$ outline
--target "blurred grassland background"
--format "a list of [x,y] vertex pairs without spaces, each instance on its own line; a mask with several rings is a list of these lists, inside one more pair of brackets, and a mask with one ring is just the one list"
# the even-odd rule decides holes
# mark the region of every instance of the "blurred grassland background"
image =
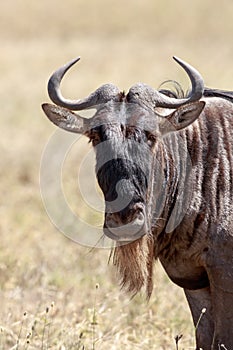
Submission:
[[[0,349],[102,349],[167,349],[175,349],[174,335],[183,334],[180,344],[180,349],[194,349],[194,332],[189,311],[181,289],[172,284],[157,263],[155,270],[155,288],[148,305],[141,295],[131,300],[119,290],[113,269],[108,264],[109,250],[95,250],[77,245],[64,237],[51,224],[41,201],[39,182],[40,161],[43,150],[55,128],[42,113],[40,105],[48,100],[46,86],[49,75],[62,64],[79,55],[83,58],[67,75],[62,86],[63,94],[70,98],[83,98],[103,83],[112,82],[127,91],[132,84],[141,81],[157,88],[164,80],[175,79],[187,88],[188,81],[184,73],[171,58],[174,54],[195,66],[202,74],[207,86],[233,90],[233,63],[233,2],[229,0],[218,2],[207,0],[185,1],[153,0],[99,0],[93,1],[79,0],[55,1],[7,0],[0,3],[0,79],[1,123],[0,189],[1,193],[0,216]],[[75,178],[79,159],[74,154],[66,167],[65,181],[72,205],[85,217],[91,217],[88,207],[82,204],[77,192]],[[90,147],[84,137],[82,147]]]

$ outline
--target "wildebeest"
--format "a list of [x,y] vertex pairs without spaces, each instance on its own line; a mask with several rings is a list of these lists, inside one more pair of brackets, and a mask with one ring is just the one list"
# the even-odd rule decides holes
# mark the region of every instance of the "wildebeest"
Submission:
[[[74,60],[57,70],[51,77],[48,84],[49,96],[56,105],[44,104],[43,109],[50,120],[61,128],[86,135],[91,141],[96,152],[96,176],[106,202],[104,225],[104,234],[116,241],[113,260],[120,274],[122,286],[134,294],[144,287],[149,298],[152,290],[153,261],[158,258],[172,281],[184,289],[191,311],[195,326],[203,309],[206,311],[198,325],[196,336],[197,347],[207,350],[224,348],[233,349],[233,154],[233,93],[205,87],[201,75],[190,65],[179,59],[175,59],[187,73],[191,81],[191,91],[186,95],[163,89],[158,91],[142,83],[135,84],[126,95],[112,84],[103,85],[86,98],[75,101],[65,99],[60,93],[60,82],[66,72],[78,59]],[[71,110],[82,110],[95,107],[97,113],[90,119],[85,119]]]

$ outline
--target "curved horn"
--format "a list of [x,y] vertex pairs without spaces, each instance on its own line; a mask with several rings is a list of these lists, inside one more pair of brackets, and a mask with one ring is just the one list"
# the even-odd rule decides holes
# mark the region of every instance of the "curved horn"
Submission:
[[111,84],[106,84],[97,89],[97,90],[87,97],[83,99],[75,100],[69,100],[64,98],[61,93],[60,88],[60,84],[62,79],[65,74],[74,64],[80,60],[80,56],[79,58],[74,59],[58,69],[52,75],[49,80],[48,85],[48,93],[51,100],[57,105],[73,110],[80,110],[88,108],[113,100],[117,102],[120,101],[120,93],[119,89],[115,86]]
[[181,106],[190,102],[198,101],[203,95],[204,89],[204,82],[202,77],[198,71],[190,65],[182,60],[174,56],[173,58],[187,73],[191,81],[192,86],[192,90],[187,98],[178,99],[174,98],[171,98],[158,92],[159,91],[155,91],[155,103],[157,107],[177,108],[177,107]]

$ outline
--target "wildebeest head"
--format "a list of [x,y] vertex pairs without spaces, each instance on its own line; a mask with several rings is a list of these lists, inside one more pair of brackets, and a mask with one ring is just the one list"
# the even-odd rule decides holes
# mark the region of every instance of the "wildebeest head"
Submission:
[[[140,83],[133,86],[126,95],[115,86],[111,84],[103,85],[85,99],[75,101],[67,100],[60,93],[60,82],[66,72],[79,58],[57,70],[51,77],[48,84],[49,95],[55,105],[43,104],[43,110],[50,120],[61,128],[69,131],[86,135],[93,144],[96,154],[96,176],[105,198],[105,209],[104,234],[117,242],[113,260],[121,276],[121,283],[130,293],[136,293],[144,286],[149,297],[152,290],[152,272],[153,260],[155,256],[154,243],[152,232],[152,204],[159,200],[160,189],[165,186],[159,173],[164,171],[163,165],[157,162],[157,156],[165,135],[184,128],[193,122],[199,115],[204,107],[204,102],[198,101],[202,96],[204,88],[203,80],[197,71],[191,66],[179,59],[174,58],[185,70],[189,75],[192,85],[191,91],[187,98],[173,98],[146,85]],[[86,119],[73,112],[73,110],[82,110],[95,107],[96,113],[92,118]],[[166,118],[157,113],[158,108],[166,108]]]
[[[184,128],[191,123],[198,117],[204,106],[203,102],[197,102],[202,96],[204,87],[202,79],[198,72],[192,67],[178,58],[174,59],[187,71],[192,83],[192,90],[188,98],[178,99],[169,97],[144,84],[135,84],[129,91],[127,95],[119,91],[117,87],[111,84],[103,85],[88,97],[82,100],[72,101],[63,98],[60,91],[60,82],[66,72],[79,58],[57,70],[51,77],[48,84],[48,90],[50,98],[57,105],[44,104],[43,109],[50,120],[61,128],[88,136],[96,151],[96,173],[99,184],[104,194],[106,206],[104,228],[104,233],[111,238],[122,243],[135,240],[145,234],[150,232],[150,208],[149,204],[152,191],[151,186],[153,179],[154,156],[159,139],[167,133]],[[97,113],[90,119],[83,118],[70,110],[81,110],[94,107]],[[155,109],[159,107],[170,108],[174,110],[165,118],[158,115]]]

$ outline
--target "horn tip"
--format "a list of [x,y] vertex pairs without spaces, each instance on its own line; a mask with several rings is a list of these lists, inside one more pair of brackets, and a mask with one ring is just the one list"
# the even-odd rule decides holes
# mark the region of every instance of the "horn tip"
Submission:
[[77,56],[74,60],[76,62],[80,60],[81,58],[81,56]]
[[70,61],[63,66],[64,72],[65,72],[71,67],[78,62],[81,58],[80,56],[79,56],[75,58]]
[[181,63],[179,62],[183,62],[181,59],[174,55],[173,58],[176,62]]

